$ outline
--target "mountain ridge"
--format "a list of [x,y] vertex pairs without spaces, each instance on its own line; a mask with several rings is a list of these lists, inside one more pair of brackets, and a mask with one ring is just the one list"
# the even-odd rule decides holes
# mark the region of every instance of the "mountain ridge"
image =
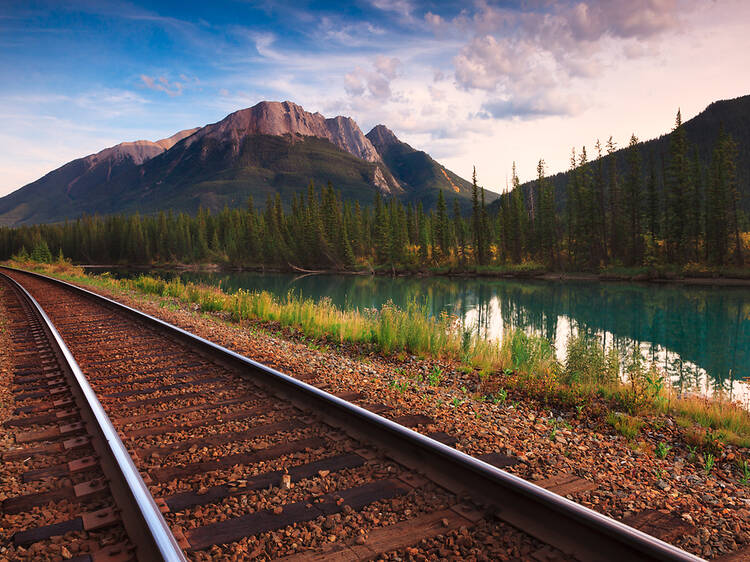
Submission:
[[233,112],[215,123],[182,131],[159,141],[139,141],[125,142],[70,162],[0,199],[0,226],[61,221],[78,217],[83,214],[133,212],[151,213],[169,209],[194,213],[200,206],[219,211],[224,206],[243,206],[251,194],[259,204],[269,196],[280,195],[284,204],[290,206],[293,195],[305,192],[309,183],[323,184],[330,182],[348,199],[370,205],[376,191],[408,201],[420,201],[428,207],[434,206],[440,189],[447,190],[459,198],[461,207],[467,209],[470,184],[420,151],[402,142],[385,125],[376,126],[369,132],[381,146],[382,153],[352,118],[343,116],[328,118],[319,113],[311,113],[292,102],[262,101],[253,106]]
[[[691,149],[691,157],[697,154],[704,176],[708,172],[713,149],[718,138],[720,126],[724,127],[726,133],[731,135],[737,143],[738,150],[737,167],[737,177],[741,196],[740,207],[750,218],[750,94],[734,98],[714,101],[694,117],[682,123]],[[653,163],[658,191],[664,191],[664,171],[669,159],[669,146],[672,130],[652,139],[640,141],[638,144],[643,162],[643,176],[644,182],[650,170],[649,165]],[[555,188],[557,208],[562,208],[566,197],[565,190],[569,174],[567,170],[545,176]],[[618,149],[610,155],[602,155],[603,164],[606,170],[614,158],[619,177],[623,178],[626,172],[628,146]],[[529,190],[536,185],[537,180],[531,180],[520,184],[527,198]],[[502,194],[490,207],[491,211],[497,212],[502,199]],[[702,182],[707,185],[707,177],[701,177]]]

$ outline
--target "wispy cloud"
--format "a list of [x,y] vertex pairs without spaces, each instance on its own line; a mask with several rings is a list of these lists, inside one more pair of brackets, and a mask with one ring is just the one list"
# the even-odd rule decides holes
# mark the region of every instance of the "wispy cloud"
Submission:
[[181,95],[183,90],[183,83],[176,81],[170,83],[165,76],[153,77],[141,74],[140,78],[142,83],[149,89],[163,92],[172,97]]
[[[338,10],[308,3],[283,4],[268,0],[234,3],[231,12],[218,4],[185,3],[178,8],[161,2],[85,0],[59,6],[50,1],[34,9],[9,7],[1,17],[0,102],[4,114],[25,116],[0,136],[0,155],[13,150],[11,137],[48,128],[56,116],[60,139],[37,138],[39,150],[50,155],[37,161],[52,163],[70,124],[86,125],[75,133],[77,150],[98,149],[97,143],[138,138],[160,138],[186,127],[219,120],[228,112],[268,99],[289,99],[328,116],[352,115],[364,129],[383,122],[415,147],[429,151],[466,174],[475,163],[496,179],[504,177],[504,168],[515,158],[522,172],[543,155],[554,171],[558,152],[564,168],[570,143],[588,142],[591,135],[661,132],[663,128],[639,105],[670,108],[739,91],[750,79],[738,71],[750,46],[748,34],[740,29],[750,15],[750,4],[739,0],[633,0],[629,3],[592,0],[511,0],[500,2],[477,0],[460,4],[422,0],[363,0]],[[0,158],[0,169],[12,163]],[[638,81],[648,85],[634,92]],[[605,122],[612,130],[598,132]]]

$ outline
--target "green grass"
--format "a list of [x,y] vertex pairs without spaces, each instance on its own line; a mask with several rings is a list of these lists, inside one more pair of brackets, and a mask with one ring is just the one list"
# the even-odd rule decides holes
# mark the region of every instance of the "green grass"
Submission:
[[626,437],[627,439],[632,440],[637,436],[644,423],[640,418],[633,416],[613,412],[609,412],[606,419],[609,424],[619,433]]
[[[404,309],[388,303],[379,311],[341,309],[326,298],[316,302],[290,293],[280,299],[267,292],[236,291],[228,294],[216,287],[159,278],[143,275],[135,279],[115,279],[107,274],[90,276],[65,261],[49,264],[10,264],[36,270],[73,282],[116,292],[129,291],[162,298],[161,303],[188,305],[201,311],[225,313],[234,322],[257,321],[295,330],[314,341],[357,344],[396,358],[407,354],[451,360],[464,372],[476,371],[482,395],[507,397],[508,389],[580,412],[598,400],[604,400],[613,407],[632,414],[612,414],[606,419],[621,433],[632,438],[640,429],[638,414],[673,414],[686,433],[696,428],[720,441],[750,447],[750,414],[740,406],[717,396],[711,399],[677,396],[656,371],[646,369],[638,357],[626,358],[624,368],[627,378],[624,382],[619,378],[620,364],[616,352],[604,349],[600,341],[585,335],[576,335],[569,340],[567,357],[563,365],[556,359],[554,347],[546,338],[506,328],[501,341],[488,340],[464,329],[457,319],[449,316],[429,317],[424,306],[412,300]],[[445,375],[437,365],[427,376],[428,385],[437,386],[447,381]]]
[[281,299],[265,291],[255,292],[240,290],[227,294],[217,287],[183,282],[178,279],[168,281],[145,275],[132,279],[115,279],[108,275],[88,276],[81,269],[65,264],[42,265],[20,264],[26,267],[82,284],[115,291],[128,290],[143,294],[173,299],[188,305],[197,305],[201,312],[227,312],[234,321],[259,320],[294,329],[313,339],[324,339],[332,342],[366,344],[387,355],[405,353],[456,360],[481,370],[498,371],[507,368],[529,373],[553,368],[553,348],[542,338],[527,335],[522,332],[509,330],[502,342],[491,341],[465,332],[455,318],[444,314],[437,318],[428,316],[425,306],[412,300],[403,310],[389,302],[378,311],[345,310],[335,305],[328,299],[315,301],[290,293]]

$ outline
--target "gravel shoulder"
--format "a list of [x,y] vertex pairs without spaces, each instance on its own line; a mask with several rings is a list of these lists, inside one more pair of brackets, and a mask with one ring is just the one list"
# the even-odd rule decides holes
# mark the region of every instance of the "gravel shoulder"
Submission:
[[[457,448],[471,454],[498,452],[518,458],[520,462],[505,469],[533,482],[569,474],[593,482],[592,489],[568,494],[569,498],[609,516],[639,526],[684,549],[707,559],[750,549],[750,486],[741,482],[737,459],[750,459],[749,450],[727,446],[718,451],[714,467],[707,472],[701,455],[690,449],[684,438],[684,430],[668,415],[649,417],[636,439],[629,440],[614,431],[603,415],[557,410],[511,392],[503,402],[488,401],[481,395],[478,374],[459,371],[459,366],[446,362],[408,356],[397,358],[383,357],[352,345],[332,347],[269,324],[232,323],[222,314],[204,314],[166,298],[149,297],[132,293],[113,293],[87,287],[194,333],[330,392],[359,391],[372,401],[392,407],[391,415],[424,414],[433,418],[436,424],[425,427],[426,432],[443,431],[458,438]],[[2,375],[2,348],[0,344],[0,401],[9,382]],[[429,385],[430,375],[438,370],[443,376],[438,386]],[[669,447],[664,459],[656,453],[661,443]]]

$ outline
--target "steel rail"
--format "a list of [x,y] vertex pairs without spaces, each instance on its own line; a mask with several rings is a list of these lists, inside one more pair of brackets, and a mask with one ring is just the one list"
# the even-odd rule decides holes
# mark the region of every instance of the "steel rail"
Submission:
[[645,533],[583,506],[387,419],[173,325],[128,306],[70,283],[33,272],[12,269],[21,273],[45,280],[132,316],[150,326],[174,336],[223,362],[244,368],[257,381],[264,383],[286,398],[315,411],[325,419],[332,420],[340,427],[381,447],[388,455],[412,469],[423,472],[431,479],[460,494],[466,494],[502,520],[580,560],[595,561],[606,559],[610,561],[654,560],[696,562],[702,559]]
[[[63,368],[69,371],[77,388],[72,391],[82,398],[81,410],[83,417],[88,417],[106,445],[105,451],[99,451],[102,463],[112,460],[106,464],[116,467],[119,474],[105,473],[113,486],[112,491],[119,509],[123,511],[123,521],[139,560],[163,560],[167,562],[183,562],[187,560],[173,535],[112,423],[63,339],[45,312],[33,296],[17,281],[4,273],[0,273],[16,288],[35,314],[41,319],[43,325],[59,355]],[[140,520],[134,527],[128,528],[131,523],[124,516],[135,511]],[[131,500],[128,505],[121,504],[123,500]],[[103,458],[102,452],[109,455],[110,459]],[[123,480],[119,483],[115,481],[119,476]]]

